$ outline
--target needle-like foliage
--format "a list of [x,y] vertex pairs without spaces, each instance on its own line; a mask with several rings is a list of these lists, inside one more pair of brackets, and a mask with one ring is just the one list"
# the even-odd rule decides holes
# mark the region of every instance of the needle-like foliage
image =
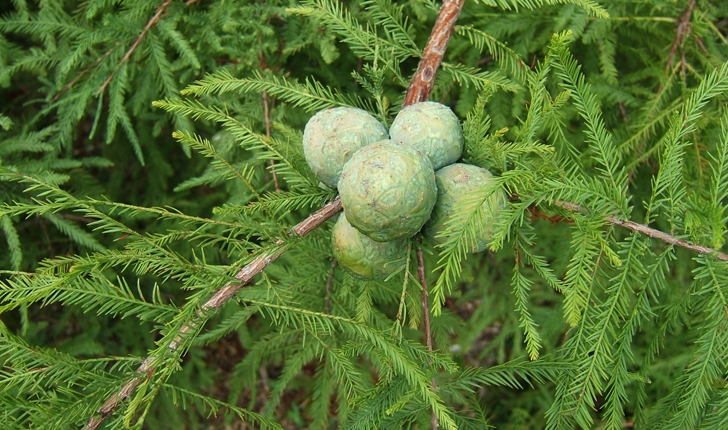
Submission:
[[[435,78],[431,99],[448,105],[461,120],[465,142],[462,162],[489,169],[495,180],[459,199],[436,246],[418,234],[410,240],[396,272],[384,281],[359,281],[333,259],[330,220],[308,216],[336,198],[337,190],[321,185],[305,161],[302,144],[304,123],[316,112],[341,105],[365,109],[388,127],[398,112],[441,7],[431,0],[173,1],[111,0],[13,2],[0,8],[0,155],[0,428],[90,428],[535,429],[725,429],[728,425],[728,108],[728,4],[716,0],[694,1],[486,0],[465,2]],[[497,192],[509,200],[493,221],[485,206]],[[486,252],[470,253],[483,229],[492,232]]]

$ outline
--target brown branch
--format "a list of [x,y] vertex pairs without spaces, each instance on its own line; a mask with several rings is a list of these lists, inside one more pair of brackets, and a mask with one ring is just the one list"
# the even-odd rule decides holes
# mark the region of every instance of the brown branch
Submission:
[[411,81],[403,102],[403,107],[407,106],[411,104],[428,100],[431,94],[435,81],[435,77],[444,55],[450,37],[465,0],[445,0],[441,8],[417,69]]
[[[678,46],[682,49],[688,36],[691,32],[691,27],[690,22],[692,15],[692,13],[696,5],[696,0],[688,0],[688,5],[681,16],[677,21],[677,25],[675,31],[676,35],[672,45],[671,50],[666,63],[664,73],[667,74],[673,63],[677,50]],[[683,50],[682,66],[684,67],[685,63],[684,52]]]
[[[405,96],[404,106],[429,99],[437,70],[440,64],[451,33],[463,4],[464,0],[446,0],[441,9],[417,71],[414,76]],[[235,277],[236,282],[230,282],[218,290],[202,307],[201,314],[210,315],[208,311],[218,309],[242,287],[248,284],[268,265],[285,252],[286,248],[282,247],[275,251],[259,256],[240,270]],[[149,355],[135,372],[139,375],[132,378],[97,410],[98,415],[90,418],[85,428],[89,430],[96,430],[112,412],[125,400],[129,398],[145,378],[149,378],[154,370],[151,366],[154,357]],[[303,237],[317,228],[342,209],[340,198],[338,197],[293,227],[291,233]],[[155,24],[171,0],[167,0],[160,8],[122,61],[126,61],[151,26]],[[196,325],[192,320],[181,329],[179,334],[168,347],[173,351],[179,347],[183,335],[190,332]],[[433,415],[433,430],[437,425],[437,418]],[[418,259],[422,259],[422,251],[418,250]],[[428,328],[429,326],[429,315],[426,311]],[[423,283],[423,289],[426,299],[426,288]],[[282,245],[283,241],[279,239],[276,243]],[[431,351],[431,337],[428,344]],[[421,270],[424,276],[424,263]],[[104,87],[109,83],[110,77]]]
[[[267,91],[263,90],[262,94],[263,98],[264,116],[266,132],[266,137],[271,138],[271,125],[269,103],[269,97]],[[271,159],[269,162],[276,192],[281,192],[275,168],[275,160]],[[265,70],[269,68],[266,61],[262,50],[258,50],[258,58],[261,70]],[[262,43],[262,38],[259,33],[258,38],[259,45]],[[266,22],[270,24],[270,19]],[[266,175],[266,183],[267,181],[267,173]]]
[[[101,94],[111,81],[118,69],[129,59],[148,32],[160,19],[162,15],[171,2],[173,0],[167,0],[159,7],[156,12],[148,22],[142,32],[137,38],[130,48],[126,53],[115,69],[99,89],[96,94]],[[187,4],[191,4],[189,1]]]
[[[643,234],[653,238],[658,239],[671,245],[682,247],[701,254],[712,254],[717,258],[724,261],[728,261],[728,255],[711,248],[691,243],[683,239],[679,239],[674,236],[639,223],[627,220],[621,220],[614,216],[609,216],[604,219],[611,224],[623,227],[629,230]],[[580,206],[573,203],[557,201],[555,205],[573,212],[582,212],[585,210]]]
[[[235,276],[236,281],[229,282],[217,291],[202,307],[198,314],[200,316],[210,315],[209,311],[218,309],[242,287],[252,282],[256,275],[285,252],[286,248],[282,246],[278,249],[261,254],[239,271]],[[150,377],[154,369],[151,365],[154,357],[149,355],[142,363],[135,373],[139,374],[131,379],[96,411],[98,415],[89,419],[85,428],[89,430],[94,430],[125,400],[130,397],[143,380]],[[338,197],[319,210],[315,212],[292,228],[291,233],[303,238],[343,208]],[[180,329],[179,333],[169,347],[171,351],[177,350],[181,344],[184,336],[195,328],[198,323],[190,321]],[[283,245],[284,241],[280,239],[274,242],[279,245]]]

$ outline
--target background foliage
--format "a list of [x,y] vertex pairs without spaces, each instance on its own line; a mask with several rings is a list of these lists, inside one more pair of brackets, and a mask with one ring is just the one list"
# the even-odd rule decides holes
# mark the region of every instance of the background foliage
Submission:
[[[289,228],[336,195],[320,187],[303,160],[300,141],[304,123],[315,111],[338,104],[364,107],[388,125],[396,114],[439,7],[432,1],[265,1],[15,0],[0,6],[0,218],[3,241],[0,256],[0,405],[3,428],[78,428],[130,378],[144,357],[151,356],[155,370],[103,425],[113,428],[429,428],[433,411],[442,428],[726,428],[728,424],[728,291],[726,263],[619,227],[618,221],[632,220],[697,244],[725,250],[728,183],[728,4],[718,0],[591,1],[587,0],[467,0],[452,37],[431,98],[452,106],[463,121],[466,139],[465,161],[493,170],[512,197],[488,252],[464,254],[490,188],[474,194],[451,222],[460,234],[438,249],[425,244],[435,352],[425,350],[415,248],[399,274],[387,282],[357,282],[331,264],[330,221],[304,239],[286,234]],[[218,312],[203,312],[202,304],[254,256],[287,252]],[[194,329],[181,339],[177,333],[191,319]]]

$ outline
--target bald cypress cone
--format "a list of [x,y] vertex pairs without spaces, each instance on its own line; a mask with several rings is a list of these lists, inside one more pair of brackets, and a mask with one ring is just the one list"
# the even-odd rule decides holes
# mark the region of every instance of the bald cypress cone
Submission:
[[397,270],[406,256],[406,240],[397,240],[385,242],[378,242],[361,233],[349,224],[346,215],[342,212],[334,227],[332,233],[332,243],[333,253],[340,266],[355,277],[364,280],[383,280]]
[[343,207],[351,224],[361,232],[378,241],[386,241],[410,237],[417,233],[429,218],[437,196],[434,171],[428,158],[411,147],[387,140],[375,143],[358,151],[345,165],[338,187]]
[[304,156],[309,166],[321,182],[332,188],[336,188],[344,165],[355,152],[368,145],[388,137],[387,128],[365,110],[348,107],[338,107],[320,111],[309,120],[304,130],[303,139]]
[[411,146],[429,157],[435,170],[456,162],[462,155],[464,140],[463,132],[458,117],[446,106],[436,102],[422,102],[413,104],[402,109],[394,120],[390,128],[390,138],[399,143],[403,143]]
[[[425,226],[423,232],[426,238],[435,243],[441,244],[451,238],[454,232],[448,222],[455,211],[456,207],[472,196],[473,193],[488,187],[494,180],[492,174],[486,169],[467,164],[457,163],[445,167],[436,172],[436,177],[438,192],[438,198],[430,219]],[[477,226],[475,241],[469,251],[478,252],[485,250],[491,237],[496,218],[507,202],[506,194],[500,189],[496,189],[482,204],[485,216],[485,223]]]

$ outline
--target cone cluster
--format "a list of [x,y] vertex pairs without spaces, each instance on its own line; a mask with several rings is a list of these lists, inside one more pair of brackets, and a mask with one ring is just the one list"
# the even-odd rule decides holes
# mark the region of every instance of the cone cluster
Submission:
[[[366,111],[347,107],[327,109],[314,115],[305,127],[303,138],[304,154],[308,164],[324,185],[338,189],[344,210],[333,229],[332,240],[334,255],[341,266],[359,279],[384,279],[396,271],[407,256],[407,240],[421,230],[428,239],[436,243],[448,240],[447,221],[463,197],[493,178],[489,171],[476,166],[455,163],[463,152],[463,132],[458,118],[448,107],[436,102],[423,102],[404,107],[396,117],[388,133],[386,127]],[[505,203],[505,193],[500,189],[483,204],[492,221]],[[492,222],[484,226],[471,250],[475,252],[484,250],[492,231]]]

